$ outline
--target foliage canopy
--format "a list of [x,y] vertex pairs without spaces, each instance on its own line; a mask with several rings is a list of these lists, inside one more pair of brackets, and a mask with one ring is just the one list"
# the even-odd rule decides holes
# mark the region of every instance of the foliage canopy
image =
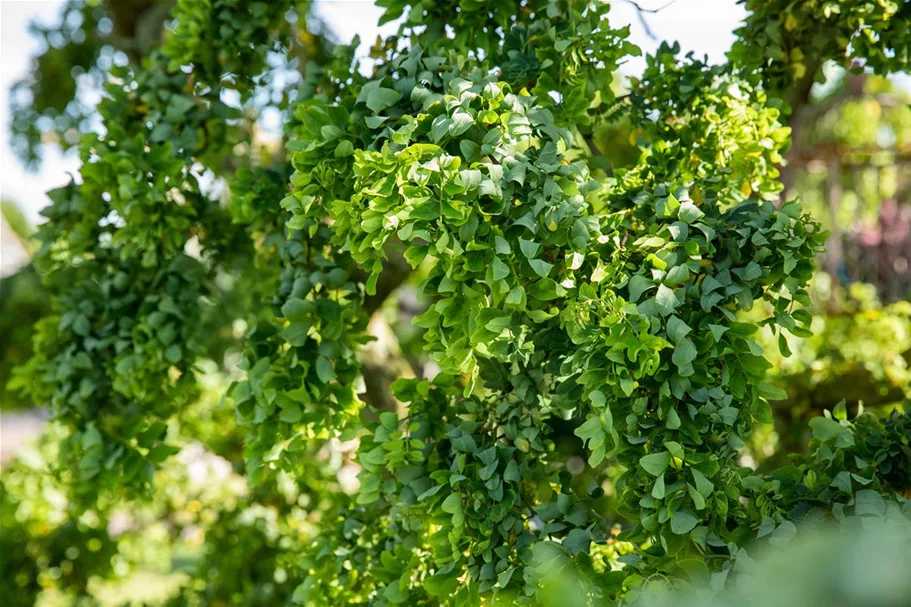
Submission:
[[[119,496],[137,500],[163,489],[154,477],[176,451],[173,428],[199,395],[199,362],[242,347],[241,374],[226,395],[242,429],[247,480],[256,488],[290,477],[309,483],[318,525],[292,549],[299,583],[290,599],[301,604],[533,604],[553,601],[551,576],[567,576],[583,602],[634,601],[649,584],[707,582],[721,592],[753,542],[787,542],[808,519],[911,515],[911,417],[829,412],[809,423],[814,437],[808,454],[768,474],[742,466],[740,456],[756,427],[773,421],[769,401],[785,397],[766,377],[770,364],[753,334],[769,326],[785,352],[789,335],[811,336],[808,287],[825,234],[795,201],[782,201],[778,167],[789,144],[791,91],[819,75],[823,62],[861,60],[882,72],[908,69],[908,6],[889,2],[745,2],[749,13],[727,64],[713,66],[663,44],[624,95],[615,93],[614,72],[637,48],[608,21],[608,2],[381,0],[385,21],[400,20],[398,34],[373,45],[369,70],[354,57],[356,44],[309,56],[300,45],[307,2],[178,1],[164,43],[139,64],[110,68],[99,109],[104,129],[80,137],[80,177],[52,194],[36,263],[53,294],[53,313],[38,324],[34,355],[13,381],[69,431],[60,444],[75,508],[88,509]],[[371,320],[405,280],[417,286],[424,308],[414,320],[438,375],[392,381],[395,407],[378,410],[364,405]],[[358,438],[359,490],[351,496],[319,477],[321,448]],[[635,163],[613,168],[593,140],[597,129],[624,119],[642,140]],[[284,127],[279,150],[256,143],[256,104],[280,110]],[[303,73],[295,90],[286,89],[275,75],[296,65]],[[249,327],[241,339],[234,333],[238,317]]]

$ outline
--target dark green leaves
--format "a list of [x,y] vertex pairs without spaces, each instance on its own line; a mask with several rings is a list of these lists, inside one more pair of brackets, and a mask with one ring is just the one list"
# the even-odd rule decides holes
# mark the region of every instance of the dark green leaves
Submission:
[[366,102],[367,106],[374,112],[379,112],[395,104],[401,99],[402,95],[396,91],[392,89],[381,87],[376,87],[369,91],[367,95]]
[[[129,108],[127,136],[95,139],[85,150],[84,183],[61,195],[49,227],[52,274],[73,272],[79,286],[58,307],[74,309],[47,333],[34,375],[37,391],[73,429],[82,480],[135,478],[173,450],[163,442],[169,416],[192,398],[204,309],[220,276],[242,273],[223,252],[240,243],[257,256],[251,265],[266,287],[252,294],[242,375],[227,399],[246,431],[246,469],[253,484],[280,469],[291,479],[336,465],[327,475],[306,478],[319,530],[301,556],[308,577],[296,599],[302,602],[474,605],[539,598],[533,553],[582,580],[593,600],[613,601],[642,580],[727,572],[743,538],[760,527],[777,541],[789,540],[793,525],[783,520],[800,499],[842,512],[858,487],[854,509],[863,516],[880,512],[878,475],[903,461],[902,441],[881,439],[869,453],[854,441],[867,421],[815,419],[808,463],[771,475],[745,474],[738,460],[755,423],[772,419],[767,400],[784,396],[765,377],[769,364],[752,335],[760,324],[740,311],[768,309],[771,328],[806,336],[811,319],[799,311],[821,236],[795,205],[777,206],[776,168],[786,147],[780,110],[731,70],[679,59],[664,45],[621,104],[610,87],[615,66],[634,50],[607,24],[606,2],[437,12],[391,0],[387,17],[404,19],[400,35],[376,45],[369,77],[352,60],[354,48],[337,47],[328,65],[312,65],[298,95],[281,94],[290,165],[238,176],[229,213],[195,186],[195,167],[230,167],[237,132],[218,144],[213,109],[230,77],[196,44],[177,44],[185,61],[166,89],[114,95],[105,124],[115,134],[119,107]],[[258,60],[282,23],[287,9],[255,1],[225,28],[238,55]],[[379,411],[365,411],[359,396],[390,378],[373,370],[387,345],[382,320],[404,335],[402,369],[439,367],[435,380],[399,380]],[[637,154],[610,176],[585,139],[599,137],[609,115],[636,137]],[[601,559],[615,519],[626,525],[623,569],[587,555],[595,541]],[[333,493],[342,481],[354,437],[361,469],[356,497]],[[402,306],[382,305],[403,283],[420,294],[421,314],[412,320]],[[197,44],[209,25],[195,16],[175,29]],[[222,58],[252,90],[261,83],[233,54]],[[191,237],[200,242],[202,262],[183,254]],[[109,250],[96,246],[101,228],[114,231]],[[285,157],[251,150],[243,163]],[[245,24],[269,25],[249,40]],[[102,221],[112,212],[124,218],[124,227]],[[710,552],[713,558],[697,565],[692,556]],[[80,417],[101,407],[103,418]]]
[[840,435],[843,429],[837,421],[830,418],[822,417],[817,417],[810,420],[810,426],[813,431],[813,436],[821,441],[826,442]]
[[575,430],[575,434],[583,440],[591,452],[588,462],[592,466],[598,466],[609,456],[614,454],[621,446],[620,437],[614,426],[612,413],[605,396],[602,392],[597,390],[589,394],[594,412],[580,427]]
[[509,267],[498,258],[494,258],[491,266],[492,272],[492,276],[494,280],[498,280],[506,278],[510,273]]
[[672,355],[672,361],[677,367],[679,374],[684,377],[692,375],[695,372],[691,363],[696,359],[698,353],[694,344],[690,339],[682,338],[675,348]]
[[440,507],[443,512],[450,514],[454,514],[461,510],[461,498],[459,494],[453,493],[448,496],[442,503]]
[[678,510],[671,515],[670,524],[672,532],[678,535],[687,534],[695,528],[699,521],[699,520],[690,510]]
[[849,428],[841,424],[837,421],[828,417],[819,416],[810,420],[809,425],[813,432],[813,437],[824,443],[835,441],[836,446],[841,447],[848,447],[854,445],[854,438]]
[[668,335],[672,340],[675,343],[679,345],[684,338],[691,332],[691,328],[676,316],[671,316],[667,322],[667,329]]
[[683,202],[680,207],[678,214],[680,220],[687,224],[691,224],[705,215],[693,202],[688,200]]
[[854,507],[856,516],[883,516],[886,512],[886,503],[882,496],[877,492],[870,490],[859,490],[855,495],[855,502]]
[[654,283],[644,276],[636,274],[630,278],[628,286],[630,301],[634,303],[637,302],[643,293],[650,288],[654,287]]
[[659,476],[666,470],[670,463],[671,459],[671,454],[666,451],[646,455],[639,459],[639,465],[647,472],[653,476]]
[[529,262],[532,268],[539,277],[546,278],[554,267],[552,263],[551,264],[539,259],[530,259]]
[[665,316],[670,314],[678,307],[679,303],[673,290],[663,284],[658,286],[658,290],[655,299],[656,306],[661,315]]

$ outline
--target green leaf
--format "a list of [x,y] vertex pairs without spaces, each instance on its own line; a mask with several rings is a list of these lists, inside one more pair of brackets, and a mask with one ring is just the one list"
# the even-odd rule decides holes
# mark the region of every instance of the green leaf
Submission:
[[177,344],[172,344],[165,349],[164,356],[167,361],[173,364],[175,364],[180,360],[181,356],[181,347]]
[[665,486],[664,474],[662,473],[657,479],[653,486],[651,493],[652,497],[659,500],[664,499],[666,491]]
[[431,141],[435,143],[440,142],[441,139],[448,134],[452,121],[445,115],[439,115],[434,120],[431,126]]
[[676,316],[672,316],[668,318],[667,325],[667,332],[672,341],[679,344],[691,331],[690,327]]
[[542,301],[549,301],[557,299],[565,295],[565,289],[558,284],[553,280],[549,278],[542,278],[530,285],[527,291],[532,298]]
[[678,372],[683,376],[692,375],[693,371],[691,364],[693,360],[697,357],[697,349],[691,340],[685,338],[680,341],[674,350],[672,360],[678,368]]
[[581,425],[575,429],[574,434],[584,440],[589,440],[601,432],[601,425],[598,416],[592,415]]
[[653,476],[659,476],[666,470],[670,463],[671,459],[670,453],[666,451],[649,454],[640,458],[639,463],[644,470]]
[[659,285],[655,300],[660,313],[665,317],[674,311],[678,305],[678,302],[673,290],[663,284]]
[[505,469],[503,476],[503,480],[510,482],[518,482],[521,480],[521,476],[519,467],[515,460],[510,460]]
[[530,310],[526,313],[536,322],[543,322],[557,315],[555,309],[550,310],[552,311],[538,310]]
[[578,252],[574,252],[570,253],[567,253],[566,260],[566,264],[568,269],[573,270],[580,268],[584,260],[584,255]]
[[152,448],[149,452],[147,458],[153,463],[159,463],[164,461],[164,460],[180,451],[178,446],[161,443]]
[[524,290],[520,285],[510,290],[506,298],[505,303],[512,306],[520,307],[524,307],[526,303],[526,295]]
[[300,347],[306,344],[311,326],[313,325],[308,321],[302,322],[294,322],[282,329],[281,335],[284,340],[294,347]]
[[687,483],[687,491],[693,503],[696,510],[702,510],[706,507],[706,503],[705,499],[692,484]]
[[796,536],[798,531],[796,525],[790,521],[786,520],[780,523],[769,538],[769,543],[776,546],[782,546],[788,544]]
[[417,497],[418,501],[422,501],[434,495],[440,491],[443,487],[443,485],[436,485],[425,491]]
[[716,343],[720,342],[722,336],[728,329],[728,327],[723,326],[715,324],[709,324],[708,326],[714,338]]
[[823,442],[827,442],[839,436],[845,429],[835,420],[825,417],[819,416],[810,420],[809,425],[815,438]]
[[530,259],[529,262],[536,274],[543,278],[547,277],[554,266],[551,264],[539,259]]
[[402,95],[393,89],[378,87],[373,89],[368,93],[366,101],[368,108],[375,112],[379,112],[395,104],[401,99]]
[[457,493],[451,493],[443,502],[440,506],[443,512],[450,514],[454,514],[462,509],[461,495]]
[[313,303],[303,299],[297,298],[289,298],[281,308],[283,316],[292,322],[305,320],[309,319],[310,315],[314,308]]
[[682,203],[678,212],[678,218],[687,224],[690,224],[704,216],[704,212],[696,206],[693,202],[688,200]]
[[689,270],[687,266],[681,264],[670,269],[664,279],[664,283],[671,286],[677,286],[686,283],[689,279]]
[[371,129],[376,129],[382,126],[390,118],[387,116],[369,116],[365,118],[365,122],[367,126]]
[[401,604],[406,602],[409,597],[409,592],[406,586],[405,590],[402,589],[398,580],[397,580],[387,586],[383,592],[383,597],[391,603],[394,604]]
[[677,562],[678,569],[686,573],[688,579],[699,587],[706,587],[710,578],[710,571],[705,561],[699,558],[687,558]]
[[570,531],[562,542],[563,546],[573,554],[583,551],[587,552],[590,548],[592,539],[591,534],[588,530],[576,528]]
[[607,400],[605,394],[600,390],[594,390],[589,394],[589,398],[591,401],[593,406],[596,411],[601,411],[605,409],[607,404]]
[[335,374],[333,362],[329,358],[324,355],[320,355],[317,359],[316,366],[316,373],[321,382],[328,383],[335,378]]
[[758,423],[765,424],[772,423],[774,420],[770,405],[767,400],[759,398],[761,399],[755,399],[751,405],[750,410],[751,415]]
[[480,157],[480,146],[476,143],[468,139],[462,139],[459,143],[460,150],[466,161],[470,163],[477,161]]
[[352,143],[347,140],[342,140],[336,147],[334,151],[334,156],[337,158],[342,158],[347,157],[353,155],[354,151],[354,147]]
[[886,503],[882,496],[878,492],[864,489],[857,492],[855,496],[855,515],[860,516],[884,516],[886,512]]
[[449,130],[449,134],[454,137],[461,135],[464,133],[475,124],[474,118],[466,110],[456,110],[453,114],[451,118],[452,121]]
[[670,217],[680,209],[680,204],[677,198],[673,194],[669,194],[666,198],[660,198],[656,200],[656,213],[658,217],[665,218]]
[[498,280],[506,278],[510,273],[509,267],[499,259],[500,258],[495,257],[491,266],[492,276],[494,280]]
[[302,411],[299,405],[295,401],[291,401],[285,405],[283,405],[282,410],[279,416],[280,421],[288,423],[297,423],[302,417]]
[[778,341],[779,351],[781,355],[787,358],[791,356],[792,352],[788,343],[788,340],[783,332],[779,334]]
[[672,458],[676,458],[682,460],[686,457],[682,445],[675,441],[666,441],[664,444],[665,447],[670,454]]
[[748,281],[757,279],[762,276],[762,270],[760,266],[755,262],[751,261],[742,272],[743,279]]
[[498,575],[497,581],[498,585],[502,588],[506,588],[511,580],[513,574],[516,570],[516,567],[510,567]]
[[644,276],[640,275],[634,275],[629,281],[627,287],[629,291],[629,299],[631,303],[636,303],[639,299],[643,292],[655,286],[653,282]]
[[668,411],[666,423],[666,427],[671,430],[679,429],[681,425],[681,421],[679,416],[677,412],[673,407]]
[[519,238],[520,249],[524,256],[530,260],[535,258],[540,248],[540,244],[525,239]]
[[707,498],[710,496],[714,489],[714,484],[699,470],[695,468],[691,468],[691,472],[694,480],[696,489],[698,490],[700,494]]
[[779,387],[767,383],[763,383],[758,386],[758,391],[761,396],[767,399],[780,401],[787,400],[788,396],[787,392]]
[[496,460],[485,466],[479,471],[479,476],[482,481],[487,481],[493,476],[497,469],[499,462]]
[[478,188],[482,182],[483,176],[480,170],[474,169],[467,169],[460,172],[459,177],[462,184],[466,191],[469,191]]
[[440,597],[449,597],[455,593],[459,585],[459,581],[455,572],[446,574],[438,574],[424,578],[423,586],[431,596]]
[[688,510],[680,510],[671,514],[671,531],[678,535],[686,534],[693,530],[699,522],[697,517],[693,513]]
[[620,378],[620,385],[621,389],[626,396],[630,396],[636,388],[637,383],[634,379],[630,378]]
[[84,315],[80,315],[75,318],[72,324],[72,330],[76,335],[83,336],[87,336],[89,333],[91,327],[90,322]]

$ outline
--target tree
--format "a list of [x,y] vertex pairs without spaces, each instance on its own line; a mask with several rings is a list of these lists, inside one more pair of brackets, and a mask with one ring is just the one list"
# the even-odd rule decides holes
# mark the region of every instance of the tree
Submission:
[[[13,369],[27,361],[32,355],[31,341],[34,324],[49,312],[47,293],[33,267],[29,264],[17,269],[17,265],[28,261],[33,247],[31,240],[34,229],[15,204],[5,200],[0,202],[0,213],[2,221],[3,238],[12,240],[4,243],[8,248],[10,257],[4,260],[10,263],[11,274],[2,277],[2,288],[0,292],[0,338],[4,346],[0,353],[0,368],[4,377],[8,377]],[[19,398],[14,390],[8,390],[5,385],[0,385],[0,406],[5,410],[24,407],[31,404],[28,400]],[[10,271],[4,266],[3,273]]]
[[[13,381],[69,429],[61,447],[75,508],[91,508],[101,499],[150,497],[162,489],[152,481],[176,450],[170,431],[198,396],[200,359],[226,360],[237,319],[245,317],[242,373],[226,395],[243,431],[246,479],[267,492],[281,476],[321,479],[328,452],[356,438],[360,488],[353,494],[316,479],[308,509],[316,524],[292,559],[299,581],[291,600],[303,604],[529,604],[576,596],[580,604],[635,600],[653,585],[707,581],[720,591],[755,542],[787,542],[806,520],[911,515],[911,416],[848,418],[842,408],[813,419],[810,452],[766,475],[740,465],[740,453],[754,428],[773,420],[768,400],[785,396],[767,381],[768,361],[752,335],[761,328],[810,336],[808,284],[825,235],[795,200],[782,202],[779,170],[789,142],[787,90],[802,78],[794,50],[757,61],[755,27],[774,32],[782,16],[756,2],[727,65],[711,66],[664,44],[622,98],[611,88],[616,67],[637,50],[607,19],[610,4],[599,2],[382,2],[385,21],[402,19],[398,34],[371,47],[372,71],[364,76],[350,46],[336,46],[324,61],[309,61],[296,88],[287,86],[305,3],[183,0],[175,4],[163,44],[137,65],[111,70],[99,110],[105,130],[82,135],[80,179],[52,193],[36,261],[53,296],[54,313],[38,324],[34,356]],[[819,61],[865,58],[873,70],[907,69],[907,10],[883,2],[870,24],[864,2],[800,22],[799,34],[813,40],[837,32],[849,41],[817,48]],[[395,316],[409,287],[417,288],[424,352],[409,341],[384,351],[422,363],[392,382],[408,362],[367,360],[372,328]],[[631,167],[613,167],[598,147],[595,132],[620,119],[640,134],[641,152]],[[264,103],[282,112],[284,133],[278,150],[257,144],[253,111]],[[769,314],[757,320],[739,314],[761,301]],[[431,377],[422,356],[440,371]]]

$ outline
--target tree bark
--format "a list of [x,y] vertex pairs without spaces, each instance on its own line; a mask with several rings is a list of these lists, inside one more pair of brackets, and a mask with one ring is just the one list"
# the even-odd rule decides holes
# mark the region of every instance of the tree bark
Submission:
[[[404,414],[404,405],[392,395],[391,384],[399,377],[415,377],[411,366],[403,354],[394,331],[385,318],[382,309],[383,303],[405,282],[412,272],[411,268],[403,256],[404,247],[402,243],[397,242],[387,248],[387,258],[383,270],[377,281],[375,293],[366,297],[364,301],[364,311],[369,317],[368,332],[376,339],[366,344],[359,354],[365,386],[365,393],[361,396],[369,406],[381,411],[396,411]],[[367,274],[363,271],[357,278],[361,282],[366,282]]]

